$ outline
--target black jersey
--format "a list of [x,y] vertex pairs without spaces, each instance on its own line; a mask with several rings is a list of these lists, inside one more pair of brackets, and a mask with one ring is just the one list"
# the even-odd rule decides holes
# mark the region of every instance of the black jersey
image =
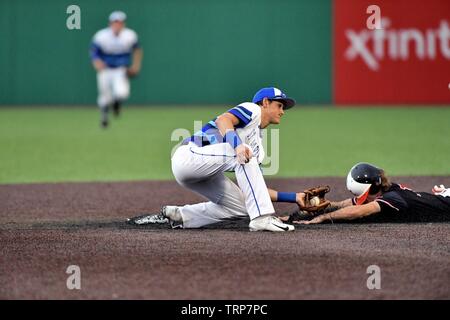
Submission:
[[413,221],[450,221],[450,197],[445,197],[424,192],[416,192],[406,187],[399,184],[393,183],[389,190],[385,192],[379,197],[375,199],[381,207],[381,216],[390,220]]

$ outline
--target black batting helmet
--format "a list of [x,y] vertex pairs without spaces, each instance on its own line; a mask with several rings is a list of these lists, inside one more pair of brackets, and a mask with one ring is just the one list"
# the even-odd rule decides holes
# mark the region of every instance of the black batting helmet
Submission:
[[383,170],[371,164],[362,162],[354,165],[350,170],[347,177],[347,188],[351,193],[357,197],[357,204],[361,204],[365,202],[369,194],[375,194],[381,189],[382,175]]

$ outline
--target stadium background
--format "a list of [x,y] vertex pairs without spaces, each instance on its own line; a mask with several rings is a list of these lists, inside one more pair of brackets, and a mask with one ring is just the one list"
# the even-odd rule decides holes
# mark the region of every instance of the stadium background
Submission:
[[[174,184],[170,167],[170,151],[179,142],[170,140],[174,129],[181,128],[193,132],[194,120],[206,122],[229,107],[248,99],[262,86],[276,85],[298,100],[299,106],[286,113],[280,128],[280,171],[268,184],[290,191],[328,182],[333,187],[332,198],[347,197],[343,179],[351,165],[359,161],[369,161],[387,169],[388,174],[423,191],[437,183],[450,184],[450,61],[449,46],[450,2],[445,0],[420,1],[378,0],[382,17],[390,19],[381,52],[366,24],[366,8],[373,3],[365,0],[277,1],[268,0],[192,1],[58,1],[4,0],[0,2],[0,28],[3,40],[0,51],[0,242],[4,244],[0,264],[0,298],[220,298],[275,299],[322,298],[450,298],[448,224],[317,226],[282,237],[248,234],[246,225],[224,230],[182,231],[128,229],[122,221],[139,212],[157,211],[162,204],[194,202],[201,199]],[[110,129],[99,129],[95,77],[87,51],[94,32],[106,26],[109,13],[117,8],[128,13],[128,26],[137,31],[144,50],[143,70],[131,85],[131,96],[120,118],[112,121]],[[381,292],[367,291],[365,268],[374,262],[381,264],[388,280]],[[72,263],[80,264],[85,273],[82,292],[67,291],[65,268]],[[81,31],[66,28],[67,6],[74,4],[81,8]],[[349,34],[360,38],[365,51],[352,56]],[[255,260],[266,277],[262,280],[251,272]],[[243,252],[243,242],[253,249]],[[191,271],[177,272],[179,265]],[[273,269],[285,275],[281,280]],[[165,278],[169,269],[173,278]]]
[[[393,45],[386,39],[382,49],[381,68],[375,72],[365,65],[360,55],[352,59],[346,58],[346,51],[351,44],[347,35],[350,30],[358,34],[366,29],[368,1],[301,1],[287,0],[276,2],[270,0],[254,1],[212,1],[198,0],[191,3],[179,0],[169,1],[78,1],[77,5],[81,8],[81,30],[69,30],[66,25],[68,3],[64,1],[48,0],[37,3],[30,0],[7,0],[0,3],[1,26],[4,40],[0,54],[0,65],[3,76],[0,81],[2,105],[32,104],[53,105],[93,104],[96,95],[95,78],[87,54],[90,41],[95,31],[106,26],[108,14],[117,6],[128,13],[130,27],[138,31],[146,56],[140,80],[134,83],[130,104],[226,104],[248,99],[249,93],[268,83],[281,87],[304,103],[311,104],[348,103],[449,103],[448,76],[448,62],[450,58],[448,34],[438,35],[441,20],[448,24],[448,2],[444,0],[422,1],[379,1],[383,18],[390,20],[384,32],[397,33],[396,43],[406,43],[407,55],[392,58]],[[365,42],[370,53],[375,55],[374,43],[370,41]],[[431,41],[427,36],[429,32],[436,34]],[[411,31],[401,38],[401,30]]]

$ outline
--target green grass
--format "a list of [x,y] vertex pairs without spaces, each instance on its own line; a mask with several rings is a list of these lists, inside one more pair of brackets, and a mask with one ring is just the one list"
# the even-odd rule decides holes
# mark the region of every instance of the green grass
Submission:
[[[0,108],[0,183],[48,182],[69,181],[108,181],[127,180],[172,179],[170,167],[170,152],[179,140],[171,141],[171,134],[175,127],[193,131],[193,120],[207,121],[227,108],[223,107],[168,107],[125,108],[121,119],[113,120],[108,130],[101,130],[98,125],[98,112],[97,108]],[[289,177],[300,176],[344,176],[354,162],[367,161],[386,168],[390,175],[450,175],[450,108],[359,108],[299,107],[288,111],[279,126],[280,140],[280,164],[277,176]]]

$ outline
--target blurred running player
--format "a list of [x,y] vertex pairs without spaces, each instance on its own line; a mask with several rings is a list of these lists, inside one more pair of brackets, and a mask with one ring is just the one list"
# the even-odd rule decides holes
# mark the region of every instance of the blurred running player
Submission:
[[93,66],[97,73],[98,97],[97,101],[101,114],[101,127],[106,128],[109,122],[108,114],[111,107],[115,116],[119,116],[122,103],[129,97],[130,91],[129,77],[135,77],[140,71],[143,53],[139,45],[137,34],[132,30],[125,27],[126,13],[119,11],[113,11],[109,17],[109,27],[98,31],[94,36],[92,41],[90,53]]

